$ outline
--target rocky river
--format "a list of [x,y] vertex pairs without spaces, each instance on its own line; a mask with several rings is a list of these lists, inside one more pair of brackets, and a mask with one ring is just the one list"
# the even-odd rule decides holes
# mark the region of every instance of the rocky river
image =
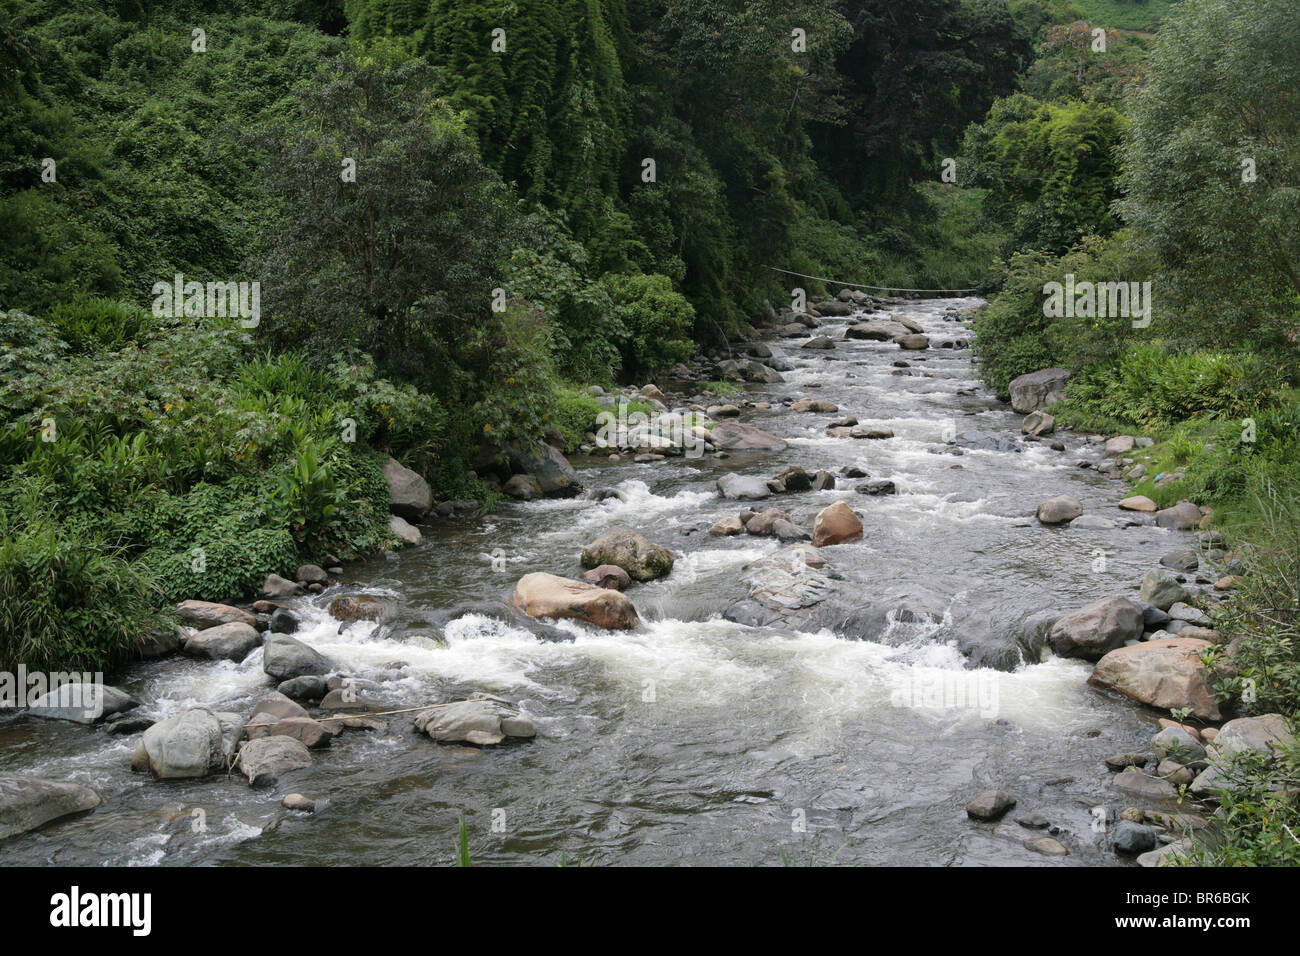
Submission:
[[[374,709],[392,710],[486,694],[505,699],[533,723],[535,738],[482,747],[437,743],[414,730],[409,713],[346,731],[272,786],[253,788],[237,773],[162,782],[130,768],[140,736],[22,715],[0,716],[0,771],[85,784],[101,796],[97,809],[0,842],[0,863],[101,865],[451,864],[462,813],[475,864],[558,864],[562,857],[598,865],[780,864],[783,852],[801,862],[871,865],[1122,865],[1094,808],[1106,807],[1111,820],[1132,801],[1114,789],[1106,757],[1149,749],[1158,714],[1086,684],[1093,663],[1052,656],[1034,640],[1035,623],[1112,594],[1130,593],[1162,556],[1193,541],[1189,533],[1127,519],[1046,526],[1034,516],[1040,501],[1067,494],[1088,514],[1118,519],[1122,484],[1079,462],[1101,459],[1100,443],[1070,432],[1022,442],[1022,418],[983,388],[972,368],[970,314],[978,299],[892,303],[886,310],[918,325],[930,344],[923,350],[844,335],[863,315],[823,316],[813,333],[831,346],[806,348],[811,336],[766,339],[781,380],[751,383],[731,399],[744,421],[783,439],[782,449],[649,460],[574,457],[581,497],[502,502],[490,515],[429,519],[414,547],[350,565],[339,583],[290,601],[300,621],[295,635],[359,681]],[[642,626],[603,631],[562,619],[548,640],[491,611],[531,571],[578,577],[582,547],[616,526],[631,528],[676,554],[671,574],[627,589]],[[842,499],[861,517],[862,538],[820,549],[815,584],[788,614],[767,614],[752,600],[763,561],[790,545],[774,537],[709,534],[715,522],[776,506],[806,531],[819,511]],[[256,699],[274,688],[258,648],[240,662],[176,656],[133,665],[110,681],[142,702],[138,712],[156,721],[198,705],[248,716]],[[728,473],[765,480],[792,466],[835,476],[835,487],[776,494],[759,502],[723,498],[716,482]],[[336,596],[359,591],[380,599],[387,617],[343,626],[325,610]],[[1015,794],[1016,811],[996,822],[972,821],[966,806],[990,788]],[[1027,844],[1050,831],[1069,855],[1047,857]],[[678,405],[692,398],[691,383],[661,383]],[[290,792],[311,797],[314,814],[281,806]],[[1015,822],[1032,814],[1045,831]],[[466,604],[490,613],[447,613]]]

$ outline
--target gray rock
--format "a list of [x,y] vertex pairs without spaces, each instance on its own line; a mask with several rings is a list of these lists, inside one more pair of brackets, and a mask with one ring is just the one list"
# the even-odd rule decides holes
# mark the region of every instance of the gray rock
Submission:
[[433,507],[433,496],[431,486],[416,472],[403,466],[394,459],[388,458],[382,468],[387,483],[390,500],[390,510],[395,514],[411,521],[417,521]]
[[89,724],[98,722],[112,715],[130,710],[139,706],[139,701],[117,688],[99,683],[64,683],[29,704],[27,712],[30,716]]
[[1120,854],[1133,855],[1148,852],[1156,847],[1156,833],[1152,828],[1127,820],[1122,820],[1116,825],[1113,837],[1114,849]]
[[1095,601],[1060,618],[1049,632],[1049,641],[1053,650],[1058,656],[1096,660],[1128,641],[1140,639],[1143,633],[1143,619],[1141,610],[1131,601],[1121,596],[1112,596]]
[[328,574],[322,567],[312,564],[304,564],[297,569],[296,576],[298,581],[309,584],[313,583],[326,584],[328,581]]
[[1181,549],[1164,555],[1160,560],[1160,564],[1177,571],[1184,572],[1191,572],[1196,570],[1200,562],[1196,551],[1192,549]]
[[770,497],[772,492],[763,479],[733,473],[729,473],[717,480],[716,486],[722,497],[731,500],[760,500]]
[[620,527],[608,530],[583,549],[580,560],[583,568],[592,569],[602,565],[614,565],[626,571],[632,580],[643,582],[667,575],[673,567],[674,559],[672,553],[629,528]]
[[544,497],[553,498],[574,497],[582,493],[583,487],[570,463],[559,450],[548,444],[543,444],[534,451],[527,452],[515,447],[511,448],[508,455],[513,472],[533,476]]
[[278,692],[294,700],[319,701],[328,693],[328,687],[323,677],[313,675],[299,677],[284,681],[276,687]]
[[508,737],[531,738],[536,735],[536,728],[532,720],[498,698],[461,701],[421,713],[415,720],[415,728],[438,742],[463,742],[478,745],[493,745],[501,743]]
[[1083,515],[1070,522],[1071,529],[1098,530],[1111,530],[1116,528],[1115,522],[1110,519],[1096,515]]
[[388,525],[389,531],[406,546],[413,546],[419,544],[422,539],[422,533],[405,519],[398,515],[391,515]]
[[1069,522],[1082,515],[1083,511],[1081,503],[1076,499],[1065,496],[1059,496],[1040,503],[1037,507],[1036,515],[1040,523],[1052,525]]
[[183,649],[184,653],[191,656],[204,657],[215,660],[228,660],[240,662],[261,643],[261,636],[255,627],[239,622],[232,622],[201,630],[189,637]]
[[1160,527],[1178,530],[1194,530],[1199,526],[1202,516],[1198,507],[1190,502],[1180,502],[1175,506],[1156,512],[1156,524]]
[[312,761],[308,748],[299,740],[289,736],[276,735],[262,737],[248,742],[240,749],[237,762],[238,768],[247,778],[251,786],[259,787],[274,785],[282,775],[310,765]]
[[1050,837],[1042,837],[1028,842],[1024,846],[1032,851],[1046,856],[1062,856],[1069,855],[1068,849],[1058,841]]
[[101,803],[99,795],[91,788],[75,783],[51,781],[29,776],[9,773],[0,773],[0,840],[36,829],[54,820],[93,809]]
[[1267,714],[1257,717],[1237,718],[1224,724],[1207,748],[1208,767],[1197,776],[1190,788],[1193,794],[1204,797],[1212,797],[1231,786],[1231,781],[1225,772],[1235,755],[1250,751],[1261,753],[1278,753],[1283,747],[1296,747],[1296,736],[1292,734],[1285,718],[1279,714]]
[[1140,594],[1142,600],[1163,611],[1167,611],[1176,603],[1185,603],[1191,600],[1191,595],[1175,578],[1171,573],[1162,569],[1154,569],[1145,575],[1141,583]]
[[1191,734],[1179,727],[1168,727],[1163,729],[1152,738],[1152,745],[1157,757],[1162,760],[1171,759],[1183,765],[1203,759],[1206,754],[1205,747]]
[[1020,376],[1009,383],[1012,409],[1023,414],[1038,410],[1063,397],[1065,386],[1072,374],[1067,370],[1060,368],[1047,368]]
[[1118,790],[1128,795],[1155,801],[1174,801],[1177,797],[1177,792],[1174,786],[1166,780],[1147,774],[1140,770],[1130,767],[1112,778],[1112,785]]
[[1181,621],[1191,624],[1202,626],[1208,626],[1211,622],[1206,613],[1185,603],[1179,602],[1172,605],[1167,612],[1170,618],[1175,621]]
[[273,633],[282,634],[290,634],[296,632],[300,623],[297,615],[287,608],[278,608],[271,613],[268,630]]
[[256,616],[252,613],[233,606],[203,601],[189,600],[177,604],[177,612],[180,622],[201,630],[233,622],[239,622],[252,626],[256,626]]
[[968,804],[966,810],[969,817],[981,820],[995,820],[1016,804],[1015,798],[1002,790],[986,790]]
[[329,660],[301,641],[284,634],[268,634],[265,641],[263,656],[263,669],[265,673],[279,681],[310,675],[322,675],[327,673],[334,667]]
[[754,426],[734,421],[726,421],[715,425],[711,431],[713,444],[720,449],[730,451],[757,450],[779,451],[786,447],[786,443],[781,439]]
[[295,596],[303,593],[305,589],[303,585],[273,573],[267,575],[259,595],[264,599],[280,600]]
[[145,765],[160,779],[179,779],[203,777],[213,770],[225,767],[243,730],[243,720],[237,714],[214,712],[206,708],[193,708],[180,714],[157,723],[144,732],[141,745]]

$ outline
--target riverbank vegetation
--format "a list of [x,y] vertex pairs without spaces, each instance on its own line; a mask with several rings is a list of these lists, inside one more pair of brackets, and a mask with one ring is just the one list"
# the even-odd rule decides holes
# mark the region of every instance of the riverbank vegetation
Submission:
[[[1277,0],[1196,0],[1163,6],[1157,37],[1109,36],[1105,54],[1088,48],[1089,31],[1044,25],[1038,35],[1044,55],[1027,73],[1023,90],[996,102],[984,120],[967,130],[963,150],[980,184],[991,189],[982,211],[1006,226],[1008,239],[993,272],[997,290],[977,324],[976,350],[986,382],[1003,395],[1013,377],[1054,365],[1073,372],[1064,398],[1048,409],[1060,421],[1082,430],[1150,435],[1157,444],[1134,456],[1146,471],[1132,490],[1164,507],[1186,498],[1209,507],[1244,570],[1235,599],[1218,626],[1238,647],[1219,689],[1244,714],[1300,715],[1300,642],[1296,641],[1300,612],[1300,498],[1300,374],[1296,343],[1300,328],[1299,132],[1294,105],[1300,86],[1300,39],[1291,5]],[[1238,791],[1225,803],[1217,837],[1194,854],[1198,861],[1225,864],[1280,864],[1300,861],[1296,754],[1242,764]],[[1124,283],[1133,294],[1145,293],[1149,314],[1043,314],[1048,283]],[[1093,22],[1134,27],[1101,17],[1120,4],[1083,4]]]

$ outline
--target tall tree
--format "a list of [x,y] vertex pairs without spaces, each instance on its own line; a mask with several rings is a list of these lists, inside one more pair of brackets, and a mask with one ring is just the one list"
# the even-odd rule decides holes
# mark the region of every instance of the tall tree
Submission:
[[1180,322],[1173,332],[1196,342],[1239,342],[1243,335],[1287,336],[1293,343],[1300,334],[1300,38],[1294,0],[1187,0],[1165,20],[1151,54],[1147,84],[1130,102],[1132,125],[1124,146],[1123,215],[1158,254],[1164,268],[1160,289],[1163,299],[1180,303]]

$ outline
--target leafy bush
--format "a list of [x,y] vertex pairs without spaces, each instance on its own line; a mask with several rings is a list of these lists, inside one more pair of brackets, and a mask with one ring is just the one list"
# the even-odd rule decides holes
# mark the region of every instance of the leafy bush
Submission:
[[694,310],[685,297],[674,291],[667,275],[608,275],[605,280],[613,303],[613,312],[621,326],[619,346],[625,378],[669,367],[688,358],[695,349],[689,335],[695,315]]
[[597,418],[604,409],[596,399],[590,395],[573,389],[558,390],[556,397],[556,404],[551,421],[565,437],[566,452],[571,453],[583,443],[585,434],[596,430]]
[[161,595],[140,566],[95,537],[72,539],[51,521],[31,515],[10,522],[0,514],[0,669],[13,671],[20,662],[32,670],[98,670],[127,657],[149,630],[164,621],[156,611]]
[[1168,427],[1189,418],[1243,419],[1283,386],[1282,374],[1254,352],[1214,352],[1174,353],[1155,343],[1134,345],[1115,362],[1085,370],[1067,389],[1068,402],[1099,414],[1133,422],[1140,427],[1154,429]]
[[148,311],[134,304],[104,298],[89,296],[83,293],[70,300],[58,303],[47,312],[47,318],[58,331],[59,336],[76,352],[87,352],[99,349],[114,350],[128,343],[137,341],[150,326],[152,318]]

